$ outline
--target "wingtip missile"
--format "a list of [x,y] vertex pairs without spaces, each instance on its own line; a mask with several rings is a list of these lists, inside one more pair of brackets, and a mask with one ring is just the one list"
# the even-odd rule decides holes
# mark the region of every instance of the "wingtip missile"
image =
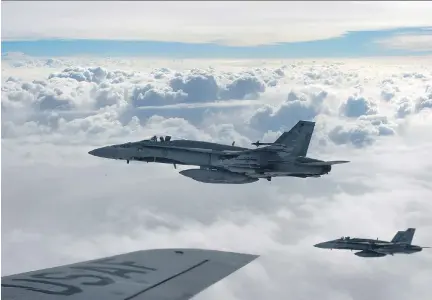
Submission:
[[251,143],[251,144],[256,146],[257,147],[263,145],[273,145],[273,143],[263,143],[258,140],[257,142]]
[[338,160],[340,161],[328,161],[328,163],[335,164],[341,164],[348,163],[351,161],[342,160]]
[[329,166],[337,164],[342,164],[351,162],[349,161],[320,161],[316,162],[314,161],[312,162],[301,162],[301,164],[311,166]]

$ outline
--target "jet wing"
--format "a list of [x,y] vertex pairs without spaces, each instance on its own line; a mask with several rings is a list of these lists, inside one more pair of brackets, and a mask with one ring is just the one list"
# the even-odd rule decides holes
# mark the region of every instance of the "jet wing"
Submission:
[[243,150],[232,152],[224,151],[224,154],[229,155],[245,155],[259,153],[279,153],[283,152],[287,155],[291,155],[291,148],[289,148],[283,145],[277,144],[272,144],[272,145],[259,148],[255,149],[251,149]]
[[155,249],[128,253],[105,258],[2,277],[1,299],[8,300],[16,299],[29,300],[42,300],[61,299],[74,300],[93,299],[116,300],[182,300],[189,299],[220,280],[246,265],[259,256],[255,255],[199,249]]
[[138,150],[139,151],[146,148],[155,148],[163,150],[166,149],[173,149],[192,152],[194,153],[197,152],[213,154],[228,155],[236,155],[245,153],[243,152],[246,151],[250,150],[246,148],[245,149],[245,150],[218,150],[207,148],[194,147],[178,146],[166,145],[162,144],[158,144],[154,143],[156,144],[147,144],[137,148]]

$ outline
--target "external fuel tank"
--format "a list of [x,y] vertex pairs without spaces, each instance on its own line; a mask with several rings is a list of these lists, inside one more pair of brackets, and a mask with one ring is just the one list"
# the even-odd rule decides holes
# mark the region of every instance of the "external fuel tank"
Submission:
[[235,184],[242,184],[255,182],[259,180],[258,178],[252,178],[242,174],[235,173],[222,171],[218,170],[202,169],[188,169],[178,172],[182,175],[203,183],[212,183]]

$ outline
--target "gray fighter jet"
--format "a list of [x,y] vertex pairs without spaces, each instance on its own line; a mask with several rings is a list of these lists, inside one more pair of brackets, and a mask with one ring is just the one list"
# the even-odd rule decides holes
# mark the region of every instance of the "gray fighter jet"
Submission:
[[409,228],[405,231],[398,231],[391,241],[376,240],[372,239],[356,238],[344,237],[334,240],[313,245],[318,248],[331,249],[358,250],[362,250],[353,254],[361,257],[382,257],[387,255],[402,254],[410,254],[420,252],[422,249],[431,247],[422,247],[411,244],[415,232],[415,228]]
[[[252,143],[258,147],[253,149],[234,146],[234,142],[230,145],[202,141],[186,140],[174,140],[169,136],[162,137],[158,140],[156,136],[142,141],[108,146],[92,150],[89,154],[104,158],[124,160],[128,163],[134,161],[164,163],[176,165],[190,165],[199,166],[200,168],[182,170],[180,174],[198,181],[206,183],[221,183],[240,184],[256,182],[261,178],[266,178],[269,182],[272,177],[286,176],[303,178],[312,177],[319,177],[330,172],[334,164],[346,163],[349,161],[324,161],[306,157],[315,123],[308,121],[299,121],[292,129],[283,133],[274,143]],[[263,144],[267,146],[258,148]]]
[[59,300],[63,299],[74,300],[94,299],[113,300],[124,300],[128,299],[139,300],[187,300],[256,259],[258,255],[202,249],[154,249],[150,250],[144,250],[83,262],[1,277],[1,299],[8,300],[16,299],[27,300]]

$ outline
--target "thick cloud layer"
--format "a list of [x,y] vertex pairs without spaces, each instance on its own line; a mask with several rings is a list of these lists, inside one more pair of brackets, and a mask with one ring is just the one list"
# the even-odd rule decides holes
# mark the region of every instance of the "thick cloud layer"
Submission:
[[[316,249],[313,244],[345,235],[389,239],[399,230],[416,226],[415,245],[431,246],[432,181],[432,115],[431,98],[432,74],[422,60],[364,61],[321,61],[253,62],[179,62],[61,58],[50,64],[44,59],[18,56],[3,61],[2,90],[2,275],[146,248],[169,247],[201,247],[261,254],[258,260],[199,295],[196,299],[285,299],[287,294],[296,299],[430,299],[432,251],[369,260],[360,258],[349,252]],[[272,141],[301,119],[315,120],[317,124],[308,155],[322,159],[347,159],[352,163],[334,167],[330,175],[316,179],[279,178],[240,186],[201,184],[182,176],[172,166],[112,161],[92,157],[86,153],[96,146],[142,139],[155,134],[170,134],[174,136],[248,146],[252,140]]]

